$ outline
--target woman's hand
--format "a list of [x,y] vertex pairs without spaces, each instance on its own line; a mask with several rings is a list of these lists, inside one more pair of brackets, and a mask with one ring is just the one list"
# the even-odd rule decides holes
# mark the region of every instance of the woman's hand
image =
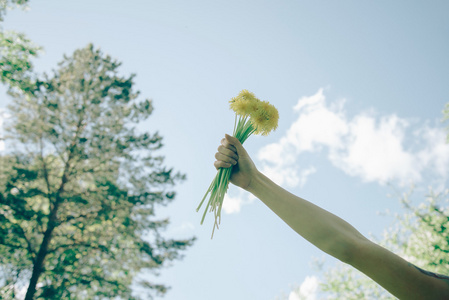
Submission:
[[227,135],[221,140],[221,144],[218,148],[218,152],[214,155],[217,160],[213,163],[217,169],[222,168],[228,168],[234,166],[232,170],[230,181],[231,183],[244,189],[248,189],[251,183],[253,176],[257,173],[257,169],[250,157],[237,138]]

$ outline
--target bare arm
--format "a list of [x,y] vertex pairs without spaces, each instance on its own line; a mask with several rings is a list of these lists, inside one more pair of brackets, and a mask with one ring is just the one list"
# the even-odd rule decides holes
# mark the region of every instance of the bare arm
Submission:
[[393,253],[368,240],[347,222],[327,211],[305,200],[290,193],[277,185],[264,175],[258,171],[244,148],[234,137],[226,136],[218,150],[216,157],[215,167],[229,167],[235,163],[231,179],[232,183],[245,189],[257,197],[294,230],[307,240],[325,252],[348,264],[353,266],[370,277],[398,298],[403,299],[449,299],[449,280],[428,274],[423,270],[419,269]]

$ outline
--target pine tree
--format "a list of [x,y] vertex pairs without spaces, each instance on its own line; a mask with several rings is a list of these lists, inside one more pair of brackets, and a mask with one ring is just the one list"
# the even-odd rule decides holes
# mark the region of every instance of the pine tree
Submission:
[[[6,132],[9,147],[0,158],[0,267],[4,277],[0,295],[13,297],[16,286],[28,286],[26,299],[105,299],[109,298],[138,299],[144,295],[132,295],[131,285],[140,271],[156,272],[170,261],[181,258],[180,252],[192,244],[194,239],[176,240],[164,238],[160,231],[168,225],[169,219],[159,220],[155,218],[156,205],[166,205],[175,198],[174,185],[186,176],[164,166],[162,156],[156,154],[162,146],[162,137],[157,133],[139,133],[135,125],[151,116],[153,108],[151,100],[138,101],[138,93],[133,90],[133,75],[126,77],[118,75],[120,63],[90,45],[65,57],[51,76],[44,74],[40,80],[29,81],[10,92],[13,102],[9,109],[11,117]],[[149,299],[155,294],[164,294],[168,287],[143,280],[140,285],[146,289]]]

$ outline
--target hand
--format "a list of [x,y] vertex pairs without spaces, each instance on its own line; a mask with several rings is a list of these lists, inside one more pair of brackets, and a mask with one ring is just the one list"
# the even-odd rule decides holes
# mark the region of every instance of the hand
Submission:
[[250,157],[237,138],[227,135],[221,140],[221,144],[218,148],[218,152],[214,155],[217,160],[213,163],[216,169],[233,167],[230,180],[231,183],[244,189],[248,189],[251,183],[253,176],[257,173],[257,169]]

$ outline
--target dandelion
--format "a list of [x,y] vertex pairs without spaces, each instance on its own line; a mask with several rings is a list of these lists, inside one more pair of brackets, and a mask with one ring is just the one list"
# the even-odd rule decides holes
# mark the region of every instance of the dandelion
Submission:
[[[256,98],[254,94],[246,90],[242,90],[238,95],[230,100],[230,107],[235,113],[235,121],[233,135],[243,144],[250,135],[255,134],[260,134],[265,136],[277,128],[279,116],[277,109],[267,101],[262,101]],[[215,177],[197,208],[197,213],[210,193],[210,196],[205,209],[200,223],[203,224],[207,212],[214,212],[215,220],[212,233],[212,238],[216,227],[218,229],[221,219],[221,211],[224,197],[228,189],[232,168],[220,168]]]
[[277,109],[267,101],[262,101],[259,105],[257,110],[253,111],[251,121],[255,130],[255,134],[268,135],[271,131],[276,129],[277,127],[279,116]]
[[242,90],[238,95],[230,100],[230,108],[235,111],[236,115],[247,116],[249,116],[252,112],[256,110],[258,106],[261,101],[260,100],[256,98],[254,94],[246,90]]

